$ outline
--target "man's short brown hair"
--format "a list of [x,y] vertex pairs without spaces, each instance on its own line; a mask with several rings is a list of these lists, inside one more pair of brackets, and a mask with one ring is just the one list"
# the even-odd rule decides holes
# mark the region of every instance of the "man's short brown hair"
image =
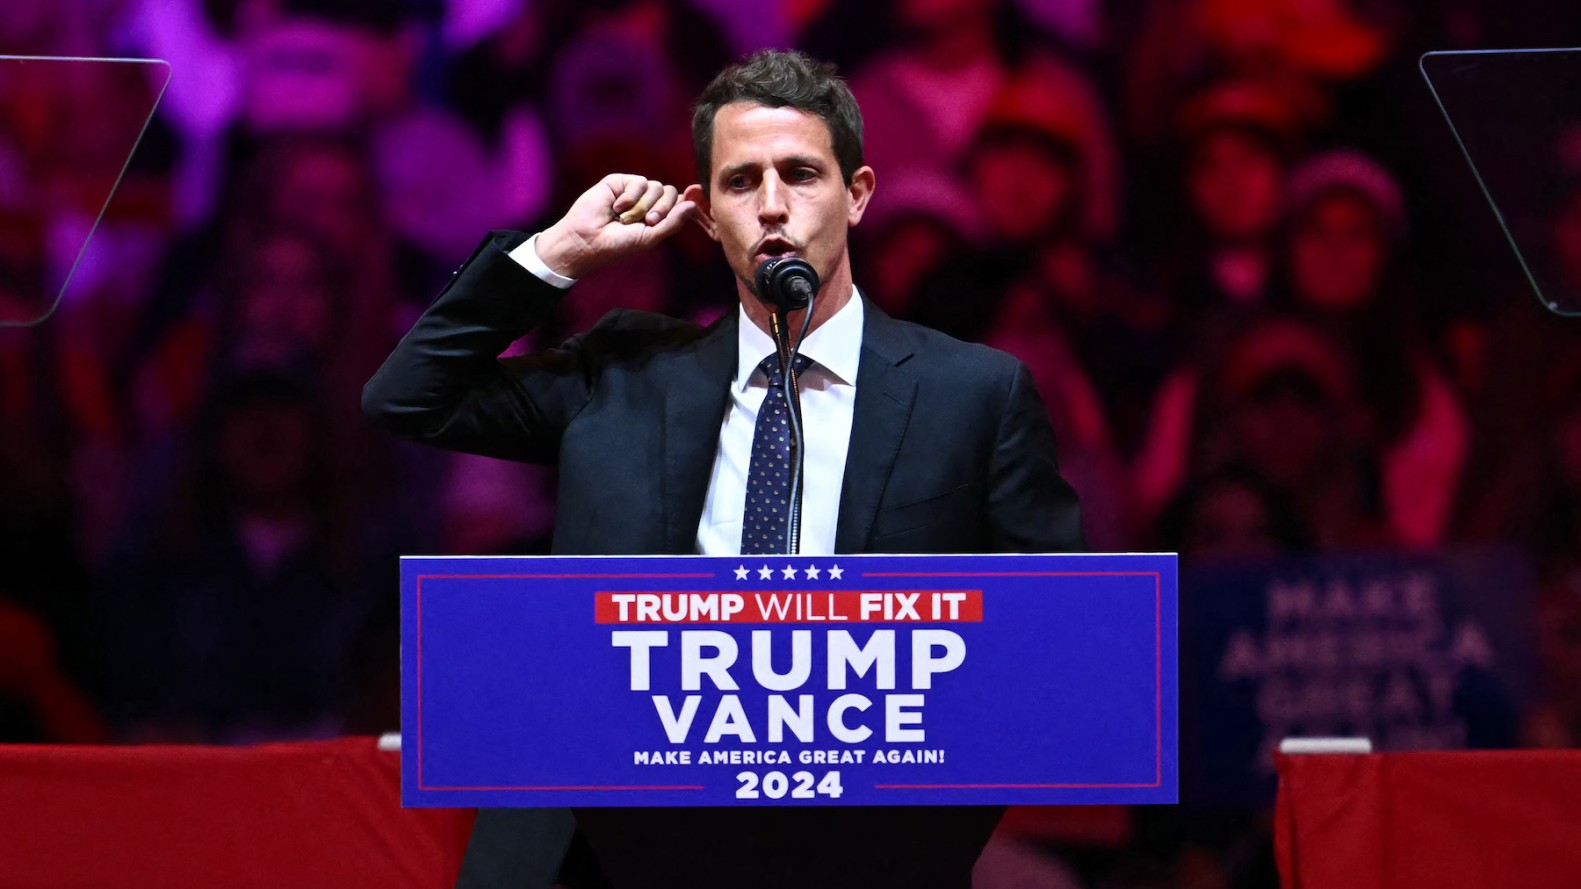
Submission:
[[713,129],[717,112],[726,105],[743,101],[773,108],[790,107],[822,119],[830,132],[833,149],[845,184],[849,186],[856,170],[862,166],[862,116],[855,99],[832,64],[817,62],[797,51],[762,50],[720,72],[703,91],[695,103],[692,126],[694,154],[699,180],[706,194],[710,189]]

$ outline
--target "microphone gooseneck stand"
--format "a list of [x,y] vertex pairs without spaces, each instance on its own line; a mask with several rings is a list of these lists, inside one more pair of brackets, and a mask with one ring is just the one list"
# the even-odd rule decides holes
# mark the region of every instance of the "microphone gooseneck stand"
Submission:
[[809,297],[800,330],[793,343],[788,336],[788,311],[781,307],[771,316],[770,325],[777,350],[792,437],[790,442],[792,455],[787,540],[787,554],[799,554],[806,441],[802,422],[799,384],[795,370],[796,359],[809,328],[815,302]]
[[[795,363],[809,328],[819,284],[818,274],[806,260],[791,258],[770,258],[760,264],[755,275],[757,297],[776,308],[770,317],[770,329],[775,343],[792,438],[790,443],[793,456],[789,496],[789,515],[787,521],[787,554],[799,554],[800,540],[805,440]],[[789,335],[789,312],[805,309],[800,330],[793,342]]]

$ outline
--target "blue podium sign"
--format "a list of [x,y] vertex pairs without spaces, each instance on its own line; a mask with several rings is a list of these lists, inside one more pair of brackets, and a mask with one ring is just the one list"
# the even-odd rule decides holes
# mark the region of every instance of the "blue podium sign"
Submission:
[[670,557],[408,557],[403,559],[403,802],[409,806],[754,806],[1174,803],[1177,795],[1176,559],[1169,555]]

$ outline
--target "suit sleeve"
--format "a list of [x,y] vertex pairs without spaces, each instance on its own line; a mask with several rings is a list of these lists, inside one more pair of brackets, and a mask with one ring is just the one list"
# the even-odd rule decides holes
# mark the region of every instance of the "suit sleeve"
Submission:
[[1000,552],[1049,553],[1085,551],[1077,494],[1059,473],[1054,436],[1046,409],[1024,365],[1017,360],[1001,415],[990,468],[989,515],[992,550]]
[[494,457],[542,463],[555,461],[563,429],[591,397],[591,379],[575,344],[501,362],[499,356],[510,344],[536,326],[556,308],[563,292],[535,276],[508,254],[526,238],[518,232],[490,233],[365,386],[361,403],[367,417],[378,426],[401,437],[454,450]]

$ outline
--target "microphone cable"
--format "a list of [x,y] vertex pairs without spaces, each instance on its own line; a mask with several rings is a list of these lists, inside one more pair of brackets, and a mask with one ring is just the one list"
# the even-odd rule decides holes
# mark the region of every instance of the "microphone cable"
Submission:
[[794,555],[799,554],[803,495],[802,489],[806,442],[801,417],[800,388],[795,375],[795,363],[809,329],[815,305],[815,298],[809,297],[801,328],[786,360],[786,372],[782,376],[787,402],[787,412],[790,418],[794,456],[790,487],[790,523],[787,537],[789,554]]

